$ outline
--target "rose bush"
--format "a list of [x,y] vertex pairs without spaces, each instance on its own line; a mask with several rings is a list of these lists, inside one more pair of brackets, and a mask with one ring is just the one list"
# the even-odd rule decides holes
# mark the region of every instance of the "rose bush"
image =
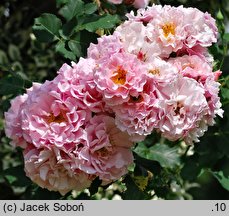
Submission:
[[[60,3],[61,7],[59,13],[65,18],[67,23],[62,26],[60,19],[53,14],[45,14],[35,20],[34,31],[36,38],[45,42],[53,41],[57,52],[63,55],[65,59],[70,59],[74,61],[63,64],[56,76],[42,84],[33,82],[32,87],[28,88],[25,93],[11,100],[11,106],[5,114],[5,133],[11,140],[12,147],[19,147],[23,153],[25,174],[36,184],[51,191],[58,191],[62,196],[72,191],[82,191],[88,187],[91,195],[98,190],[98,186],[106,187],[118,180],[124,183],[127,189],[123,192],[122,198],[127,199],[131,198],[130,190],[135,190],[138,199],[147,199],[151,197],[150,193],[154,192],[157,196],[167,198],[159,190],[165,191],[178,185],[184,188],[184,181],[193,179],[186,174],[193,164],[196,175],[207,166],[201,161],[206,155],[201,146],[205,145],[205,134],[208,130],[208,126],[214,126],[218,120],[216,116],[223,117],[222,103],[219,96],[221,72],[208,48],[217,42],[218,32],[215,21],[208,12],[204,13],[195,8],[178,7],[155,5],[126,14],[127,20],[123,22],[115,29],[115,23],[121,22],[116,15],[107,14],[97,15],[97,21],[93,24],[89,18],[98,8],[103,11],[103,2],[97,1],[97,5],[92,3],[85,4],[81,1],[74,3],[70,1],[66,3]],[[82,55],[82,49],[79,45],[84,40],[77,42],[77,34],[82,34],[86,31],[90,34],[102,34],[101,28],[105,30],[113,27],[113,34],[100,36],[97,41],[89,44],[84,58],[79,58],[78,63],[74,58]],[[212,168],[211,173],[219,180],[225,181],[226,176]],[[82,12],[68,13],[68,8],[75,3],[77,10],[82,7]],[[225,157],[227,153],[222,151],[216,161]],[[119,4],[116,8],[122,7],[128,2],[112,2]],[[56,29],[44,30],[52,27],[54,22]],[[75,23],[75,19],[81,22],[80,26]],[[47,19],[53,21],[48,24]],[[200,156],[191,158],[196,154]]]

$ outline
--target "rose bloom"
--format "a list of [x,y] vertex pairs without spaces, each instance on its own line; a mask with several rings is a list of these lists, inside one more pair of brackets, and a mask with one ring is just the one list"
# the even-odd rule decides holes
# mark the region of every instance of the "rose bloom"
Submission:
[[19,113],[21,112],[21,107],[24,102],[27,98],[27,94],[22,95],[24,96],[18,96],[14,99],[11,102],[11,106],[9,110],[5,114],[5,130],[6,136],[11,138],[11,142],[10,142],[14,147],[18,146],[22,147],[22,148],[27,146],[27,145],[23,137],[23,132],[21,128],[21,121]]
[[10,143],[15,147],[19,146],[23,148],[25,148],[27,145],[26,141],[23,136],[21,113],[21,112],[30,92],[34,91],[39,88],[40,88],[41,84],[37,83],[33,83],[33,85],[31,88],[27,89],[27,93],[23,94],[22,96],[18,96],[12,100],[11,101],[11,106],[7,112],[5,112],[5,132],[7,137],[11,138],[11,142]]
[[123,175],[127,173],[127,168],[133,161],[133,157],[132,153],[131,148],[133,144],[130,140],[130,136],[116,127],[114,118],[108,116],[102,115],[97,115],[99,116],[94,116],[86,126],[85,130],[87,134],[87,137],[84,142],[82,141],[80,145],[78,145],[74,152],[78,156],[79,160],[78,168],[86,173],[98,176],[103,182],[105,184],[111,181],[114,181],[118,179]]
[[[223,117],[223,111],[221,108],[222,105],[220,101],[219,92],[220,88],[219,90],[220,83],[217,82],[213,79],[216,77],[212,76],[209,76],[206,80],[204,84],[205,94],[206,100],[207,98],[209,108],[209,112],[207,118],[208,124],[211,125],[215,124],[214,118],[218,115],[221,117]],[[216,71],[214,74],[217,73]]]
[[119,37],[116,36],[118,35],[109,35],[107,36],[105,35],[99,38],[98,39],[98,43],[96,44],[91,43],[87,51],[88,58],[90,58],[101,62],[105,61],[117,53],[121,53],[123,49],[123,45],[121,42]]
[[[161,119],[158,125],[158,131],[160,131],[164,137],[172,141],[182,138],[184,139],[189,136],[189,132],[194,129],[201,130],[200,123],[203,118],[208,114],[208,104],[204,94],[206,93],[204,89],[196,80],[185,77],[180,77],[162,88],[161,87],[161,92],[165,98],[161,101],[161,105],[164,109],[164,115]],[[192,144],[190,140],[188,144]]]
[[212,68],[213,66],[206,62],[202,59],[195,55],[189,56],[185,55],[185,56],[175,58],[170,60],[170,62],[174,64],[182,75],[188,77],[195,79],[198,82],[202,85],[204,90],[205,90],[205,96],[208,102],[209,108],[209,117],[207,118],[209,123],[207,124],[213,125],[216,114],[222,117],[223,112],[222,112],[220,100],[219,95],[218,97],[219,92],[219,88],[220,84],[217,81],[222,72],[220,71],[212,72]]
[[[68,147],[75,144],[83,134],[81,126],[90,118],[91,113],[81,101],[74,99],[69,92],[61,92],[53,82],[47,82],[42,85],[36,85],[36,87],[29,91],[27,98],[21,106],[12,106],[6,114],[6,122],[7,134],[10,138],[16,136],[25,143],[31,143],[38,147],[44,145],[53,144],[60,146],[69,145]],[[12,111],[18,116],[13,120],[17,122],[10,121]],[[19,129],[20,128],[20,133],[12,134],[15,130],[15,123]],[[22,146],[19,141],[18,145],[25,148],[25,145]]]
[[144,26],[142,22],[137,22],[127,21],[117,27],[114,33],[117,37],[119,37],[122,42],[123,49],[127,52],[130,53],[135,54],[138,58],[140,60],[144,62],[150,62],[152,58],[153,58],[161,54],[161,50],[158,44],[155,39],[154,41],[152,38],[152,32],[151,32]]
[[161,47],[161,51],[162,51],[161,57],[169,57],[170,54],[177,51],[183,47],[183,41],[186,37],[186,34],[184,26],[184,18],[185,14],[181,11],[179,7],[178,8],[169,6],[164,6],[160,12],[159,14],[158,14],[148,23],[147,28],[152,32],[153,36],[152,41],[154,37]]
[[61,91],[62,93],[66,95],[67,91],[71,98],[72,97],[79,101],[82,101],[85,107],[93,112],[105,112],[105,104],[102,98],[102,94],[97,91],[95,82],[94,81],[94,70],[96,66],[95,60],[90,58],[85,59],[80,57],[78,64],[72,62],[72,66],[65,64],[62,66],[58,72],[58,76],[54,80],[55,83]]
[[185,25],[185,31],[187,32],[187,36],[184,42],[186,46],[190,48],[196,46],[197,44],[202,46],[204,47],[208,47],[210,46],[217,41],[217,38],[218,30],[216,26],[215,20],[212,18],[210,14],[201,12],[201,11],[195,8],[182,8],[183,12],[185,15],[185,21],[184,19]]
[[146,83],[145,76],[145,68],[135,55],[133,55],[126,53],[117,53],[108,58],[103,62],[99,64],[95,70],[95,74],[94,78],[97,85],[97,90],[103,94],[103,98],[108,106],[113,106],[127,101],[130,99],[130,95],[135,96],[139,93],[137,92],[142,92],[145,81]]
[[132,95],[128,101],[118,106],[113,106],[113,111],[115,112],[115,116],[116,124],[122,131],[126,131],[130,135],[132,140],[136,141],[140,141],[144,140],[145,136],[151,134],[153,130],[157,125],[160,118],[160,114],[161,114],[160,110],[159,101],[157,93],[157,89],[152,86],[151,82],[147,82],[144,87],[144,91],[138,94],[140,95],[133,97]]
[[116,119],[116,123],[122,131],[127,131],[134,139],[136,135],[140,135],[140,137],[136,137],[137,141],[140,138],[144,139],[144,136],[151,134],[153,130],[157,125],[163,113],[163,109],[161,109],[160,105],[160,101],[165,99],[164,98],[158,88],[158,83],[160,86],[167,85],[175,79],[177,79],[178,71],[176,67],[169,63],[159,58],[153,58],[155,59],[146,65],[147,68],[146,73],[147,82],[144,85],[142,92],[135,96],[130,95],[129,100],[119,105],[112,107],[112,109],[115,113]]
[[149,38],[149,40],[156,41],[161,47],[162,52],[161,57],[168,57],[172,52],[176,52],[180,50],[187,49],[189,53],[191,49],[196,49],[197,46],[208,47],[215,43],[217,39],[217,34],[218,32],[215,21],[208,13],[204,13],[195,8],[185,8],[182,6],[177,7],[173,7],[166,5],[163,8],[159,5],[154,5],[145,9],[138,10],[137,14],[135,16],[133,12],[127,15],[130,22],[142,22],[146,27],[146,31],[152,33],[152,38]]
[[80,138],[83,134],[82,126],[88,121],[91,115],[91,111],[86,108],[85,104],[81,101],[75,99],[72,95],[70,91],[64,91],[57,86],[54,82],[47,81],[37,89],[29,92],[27,100],[25,102],[21,111],[21,125],[23,132],[23,136],[26,141],[33,144],[37,147],[44,145],[52,144],[61,147],[65,145],[71,146],[78,142]]
[[212,65],[211,65],[203,59],[195,55],[188,56],[188,55],[181,56],[183,57],[170,58],[169,62],[175,66],[182,75],[187,77],[192,78],[198,81],[199,82],[204,82],[208,76],[210,76],[213,74],[212,69]]
[[76,190],[80,191],[90,186],[91,183],[94,177],[87,174],[75,168],[76,159],[74,154],[60,150],[60,149],[54,146],[51,148],[43,147],[39,149],[32,145],[28,145],[28,147],[24,151],[24,156],[25,170],[26,174],[30,179],[41,187],[47,189],[51,191],[57,191],[64,195],[68,192],[72,190]]
[[152,83],[156,83],[154,84],[160,83],[160,85],[163,85],[164,82],[166,84],[176,79],[179,73],[179,69],[175,66],[173,62],[162,60],[164,59],[158,58],[154,58],[146,65],[147,69],[147,79]]

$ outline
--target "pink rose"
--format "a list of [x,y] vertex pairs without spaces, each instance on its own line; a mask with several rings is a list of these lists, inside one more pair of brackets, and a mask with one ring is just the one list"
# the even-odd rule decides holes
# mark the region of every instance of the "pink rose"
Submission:
[[129,134],[123,132],[118,129],[113,118],[108,116],[103,115],[99,115],[93,117],[87,125],[85,129],[87,133],[87,139],[79,145],[75,152],[78,156],[79,160],[79,169],[86,173],[98,176],[104,183],[117,180],[123,175],[127,173],[127,167],[133,162],[133,158],[131,148],[133,144],[130,140]]
[[117,53],[108,58],[98,65],[98,66],[95,70],[95,74],[94,78],[97,85],[97,90],[103,94],[104,101],[110,106],[115,106],[113,105],[121,104],[129,100],[131,96],[136,96],[140,92],[142,92],[144,83],[146,82],[145,75],[145,68],[137,58],[136,56],[126,53]]
[[9,110],[5,113],[5,130],[6,136],[11,138],[11,143],[14,147],[19,146],[23,148],[25,148],[27,145],[23,137],[23,132],[21,126],[21,121],[20,114],[22,105],[26,100],[28,96],[29,95],[25,94],[21,96],[18,96],[11,101],[11,106]]
[[53,82],[47,81],[42,85],[38,88],[28,93],[28,97],[23,106],[20,114],[21,122],[21,127],[23,131],[23,136],[26,142],[34,144],[37,148],[46,145],[55,145],[61,147],[65,145],[71,146],[78,142],[83,135],[83,131],[81,127],[90,118],[91,114],[90,110],[88,110],[83,102],[79,100],[75,100],[71,93],[71,91],[67,90],[63,91],[63,88],[59,87]]
[[199,125],[204,116],[206,116],[208,112],[208,104],[204,94],[205,94],[204,88],[197,82],[193,79],[188,78],[184,77],[181,77],[176,80],[168,85],[161,88],[161,92],[162,92],[165,98],[161,101],[161,105],[164,109],[164,115],[158,124],[158,128],[162,135],[163,136],[172,141],[174,141],[178,139],[187,137],[190,131],[195,128],[200,130]]
[[26,148],[24,152],[25,170],[26,174],[30,179],[41,187],[53,191],[59,191],[63,195],[70,191],[74,189],[80,191],[90,186],[91,183],[94,177],[89,175],[84,172],[80,171],[79,169],[75,169],[76,158],[75,158],[74,154],[63,151],[56,147],[48,148],[44,147],[39,149],[31,145]]

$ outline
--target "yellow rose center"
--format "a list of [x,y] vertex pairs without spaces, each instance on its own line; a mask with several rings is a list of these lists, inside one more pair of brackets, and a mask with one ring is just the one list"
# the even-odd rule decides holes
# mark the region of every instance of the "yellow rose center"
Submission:
[[165,37],[168,37],[169,35],[170,34],[174,36],[175,34],[175,27],[174,23],[170,22],[169,23],[165,23],[162,27],[163,32]]
[[156,68],[157,69],[153,69],[149,70],[149,74],[150,73],[154,75],[160,75],[160,70]]
[[126,76],[127,72],[119,66],[116,71],[113,72],[114,76],[111,77],[111,79],[115,84],[119,84],[121,85],[125,84],[126,80]]
[[60,123],[65,121],[65,120],[64,116],[61,114],[60,114],[56,116],[54,116],[53,112],[52,115],[51,113],[49,117],[48,115],[48,120],[47,118],[48,123],[53,123],[51,122]]

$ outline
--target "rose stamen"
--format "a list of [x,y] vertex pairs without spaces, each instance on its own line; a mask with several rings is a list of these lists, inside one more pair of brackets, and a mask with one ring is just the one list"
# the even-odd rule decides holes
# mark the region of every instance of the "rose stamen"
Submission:
[[149,70],[149,74],[150,73],[154,75],[160,75],[160,70],[156,68],[157,69],[153,69]]
[[111,77],[111,80],[116,84],[124,85],[126,81],[126,76],[127,72],[119,66],[115,72],[112,73],[115,75]]
[[167,38],[169,35],[170,34],[174,36],[175,34],[175,27],[174,23],[170,22],[166,23],[162,26],[162,28],[163,32],[165,37]]
[[51,113],[50,116],[48,116],[47,122],[50,123],[55,122],[56,123],[60,123],[65,121],[65,119],[63,115],[61,114],[60,114],[56,116],[55,117],[53,113]]

